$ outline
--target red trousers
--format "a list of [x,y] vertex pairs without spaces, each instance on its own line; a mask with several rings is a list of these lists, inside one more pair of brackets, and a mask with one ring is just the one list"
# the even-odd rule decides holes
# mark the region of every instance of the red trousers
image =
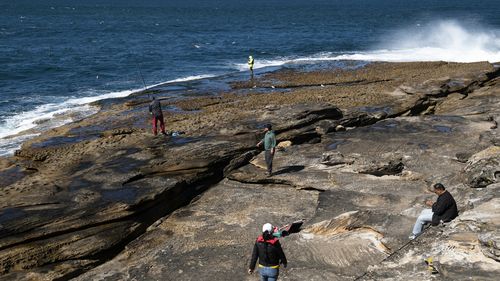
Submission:
[[156,135],[157,135],[157,123],[159,120],[160,124],[160,129],[163,134],[165,134],[165,130],[164,121],[163,115],[159,115],[161,116],[153,116],[152,121],[153,134]]

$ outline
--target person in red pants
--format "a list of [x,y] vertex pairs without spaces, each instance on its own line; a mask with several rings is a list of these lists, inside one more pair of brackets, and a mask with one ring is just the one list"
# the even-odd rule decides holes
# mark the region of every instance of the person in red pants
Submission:
[[163,115],[160,102],[153,96],[152,101],[149,106],[149,111],[152,116],[152,127],[153,133],[156,137],[157,133],[157,126],[158,120],[160,123],[160,129],[162,134],[166,135],[164,121]]

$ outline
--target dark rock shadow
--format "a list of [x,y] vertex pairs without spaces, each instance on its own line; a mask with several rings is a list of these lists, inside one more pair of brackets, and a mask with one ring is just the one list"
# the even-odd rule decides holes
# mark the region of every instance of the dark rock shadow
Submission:
[[279,175],[288,173],[297,172],[302,170],[306,167],[302,165],[293,165],[291,166],[287,166],[278,171],[274,172],[273,175]]

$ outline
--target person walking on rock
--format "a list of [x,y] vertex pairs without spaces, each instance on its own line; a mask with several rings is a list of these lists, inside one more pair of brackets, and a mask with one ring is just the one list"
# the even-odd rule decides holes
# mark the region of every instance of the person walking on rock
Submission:
[[453,197],[445,188],[441,183],[436,183],[434,186],[434,191],[438,196],[438,200],[434,203],[430,200],[426,201],[426,205],[431,206],[433,209],[424,209],[419,216],[413,228],[412,235],[408,238],[414,239],[421,234],[423,227],[426,223],[430,223],[435,226],[442,222],[448,222],[452,220],[458,216],[458,211],[456,203]]
[[264,130],[265,134],[264,138],[257,144],[257,147],[262,146],[260,145],[264,144],[265,154],[265,160],[267,168],[267,176],[271,176],[272,174],[272,163],[276,148],[276,137],[271,124],[267,124]]
[[257,239],[254,245],[251,259],[248,271],[249,274],[252,274],[255,268],[258,258],[259,262],[259,272],[261,281],[275,281],[278,279],[280,263],[286,268],[287,266],[287,260],[278,238],[274,237],[272,233],[273,231],[273,226],[269,223],[263,224],[262,233]]
[[160,102],[153,96],[152,101],[149,106],[149,111],[152,116],[152,127],[153,133],[156,137],[157,133],[157,124],[159,120],[160,125],[160,129],[162,133],[162,134],[166,135],[164,121],[163,115]]

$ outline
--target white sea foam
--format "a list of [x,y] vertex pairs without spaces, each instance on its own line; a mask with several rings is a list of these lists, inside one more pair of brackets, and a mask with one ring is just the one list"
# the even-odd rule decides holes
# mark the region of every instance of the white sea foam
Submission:
[[[454,21],[435,21],[423,26],[419,25],[413,27],[405,28],[381,38],[381,42],[370,51],[350,52],[346,53],[330,52],[325,52],[309,56],[296,58],[292,57],[285,57],[273,60],[260,60],[256,57],[254,68],[260,68],[309,61],[325,61],[348,60],[377,61],[400,62],[425,61],[472,62],[483,61],[500,62],[500,31],[475,25],[467,25]],[[241,71],[248,70],[248,65],[244,63],[238,63],[234,67]]]
[[[19,113],[6,119],[0,126],[0,139],[5,138],[36,127],[41,121],[50,120],[55,116],[70,112],[82,112],[95,113],[97,110],[87,104],[98,100],[112,98],[127,96],[137,90],[126,90],[128,91],[113,92],[100,95],[78,98],[71,98],[61,103],[51,103],[42,105],[37,107],[33,110]],[[70,118],[58,120],[50,127],[57,127],[72,121],[74,121]]]
[[169,83],[182,82],[198,80],[213,77],[215,77],[215,75],[211,75],[208,74],[204,75],[200,75],[190,76],[182,78],[180,78],[157,84],[152,86],[147,87],[149,88],[155,86],[156,86]]
[[[254,62],[254,69],[259,69],[267,67],[278,66],[280,66],[289,63],[293,63],[294,59],[290,57],[284,57],[272,60],[260,59],[256,59]],[[248,69],[248,64],[246,63],[237,63],[233,66],[239,71],[247,71]],[[307,58],[308,60],[311,58]]]
[[29,139],[39,135],[40,134],[29,134],[21,136],[20,136],[16,138],[16,142],[10,139],[0,139],[0,157],[5,156],[11,155],[15,150],[19,148],[21,143]]
[[500,61],[500,30],[496,30],[475,25],[468,25],[462,24],[456,21],[449,20],[431,22],[424,26],[419,26],[402,29],[385,37],[384,42],[379,44],[377,51],[369,52],[363,52],[354,54],[337,56],[338,59],[349,59],[374,61],[378,60],[383,61],[438,61],[461,62],[472,62],[483,61],[496,62]]

